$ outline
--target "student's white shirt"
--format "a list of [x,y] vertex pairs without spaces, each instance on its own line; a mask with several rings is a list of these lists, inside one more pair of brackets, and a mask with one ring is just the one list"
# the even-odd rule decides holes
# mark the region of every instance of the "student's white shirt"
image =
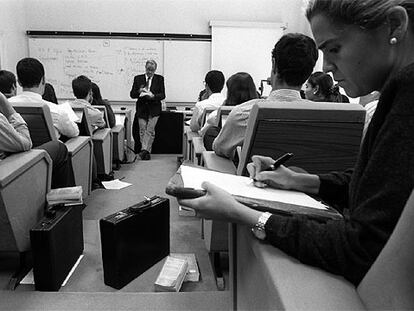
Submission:
[[104,114],[98,109],[94,107],[87,101],[83,99],[77,99],[73,101],[74,104],[82,106],[86,108],[87,108],[88,115],[91,122],[92,126],[99,128],[104,128],[106,125],[104,118]]
[[79,135],[79,128],[75,122],[71,121],[67,113],[58,108],[60,106],[50,102],[42,99],[42,97],[40,94],[28,91],[25,91],[20,94],[16,96],[9,98],[9,103],[33,103],[46,104],[50,109],[51,115],[57,138],[60,138],[61,135],[64,135],[70,138],[75,137]]
[[364,138],[367,131],[368,127],[375,112],[377,107],[378,101],[379,100],[375,100],[365,105],[364,108],[366,110],[365,123],[364,125],[362,139]]
[[203,125],[202,123],[201,125],[201,120],[203,113],[204,109],[209,108],[218,109],[223,103],[225,99],[225,97],[220,93],[214,93],[209,96],[209,98],[202,101],[196,103],[194,108],[192,117],[190,121],[190,129],[195,132],[199,131]]

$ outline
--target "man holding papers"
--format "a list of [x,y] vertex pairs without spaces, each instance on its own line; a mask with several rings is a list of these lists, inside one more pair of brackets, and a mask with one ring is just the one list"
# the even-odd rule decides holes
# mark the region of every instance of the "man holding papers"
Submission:
[[136,107],[136,111],[133,123],[132,133],[135,141],[135,153],[139,153],[141,160],[150,160],[150,155],[155,135],[155,127],[161,112],[161,100],[165,99],[165,89],[163,76],[156,74],[157,64],[154,60],[147,60],[145,67],[145,74],[135,76],[132,88],[130,92],[130,98],[137,98]]
[[309,3],[306,13],[317,45],[324,53],[324,70],[331,73],[350,97],[358,97],[376,90],[381,92],[378,106],[361,147],[359,157],[353,170],[317,175],[295,172],[282,165],[274,171],[263,171],[275,161],[265,157],[253,157],[253,163],[247,166],[251,177],[277,188],[296,190],[319,195],[323,200],[335,205],[344,217],[338,220],[316,221],[302,215],[287,216],[259,212],[239,203],[225,191],[210,183],[202,184],[207,191],[206,195],[195,199],[179,200],[179,204],[195,209],[200,216],[244,224],[254,229],[256,236],[263,239],[304,263],[320,267],[332,273],[341,275],[356,285],[360,283],[380,253],[395,228],[414,185],[414,107],[412,99],[414,95],[414,55],[411,48],[414,44],[413,10],[406,10],[407,1],[400,6],[391,1],[374,1],[340,0],[334,1],[314,0]]

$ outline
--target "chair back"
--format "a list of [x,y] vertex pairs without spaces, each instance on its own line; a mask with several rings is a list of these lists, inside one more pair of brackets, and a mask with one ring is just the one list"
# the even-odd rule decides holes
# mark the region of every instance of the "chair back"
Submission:
[[414,190],[410,196],[406,204],[398,222],[394,230],[386,244],[376,260],[361,282],[357,289],[361,299],[367,308],[371,310],[414,310],[414,203]]
[[365,116],[365,110],[359,104],[322,103],[306,101],[302,103],[281,102],[276,104],[262,103],[254,105],[250,113],[237,173],[242,176],[247,174],[246,166],[253,155],[261,155],[276,158],[288,152],[294,153],[294,157],[289,160],[288,165],[297,166],[311,173],[323,173],[338,170],[344,170],[354,166],[359,151]]
[[234,107],[235,106],[220,106],[217,113],[218,127],[222,128],[224,125],[229,114]]
[[46,205],[46,195],[51,186],[52,166],[52,161],[46,151],[42,150],[33,149],[26,152],[13,154],[1,161],[0,170],[0,251],[5,251],[24,252],[30,250],[30,229],[40,220],[44,213],[44,209]]
[[50,109],[46,104],[32,103],[13,103],[14,108],[23,118],[26,122],[28,126],[32,142],[34,147],[36,147],[52,140],[57,140],[56,133],[54,128],[52,119]]
[[215,111],[218,108],[209,107],[204,109],[202,114],[201,117],[201,125],[202,127],[205,123],[207,119],[207,118],[211,112]]

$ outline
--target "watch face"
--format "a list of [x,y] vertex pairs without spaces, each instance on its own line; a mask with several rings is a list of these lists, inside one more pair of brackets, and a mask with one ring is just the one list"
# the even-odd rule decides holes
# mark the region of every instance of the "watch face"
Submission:
[[253,233],[258,239],[263,240],[265,239],[266,235],[265,231],[259,228],[255,227],[252,230]]

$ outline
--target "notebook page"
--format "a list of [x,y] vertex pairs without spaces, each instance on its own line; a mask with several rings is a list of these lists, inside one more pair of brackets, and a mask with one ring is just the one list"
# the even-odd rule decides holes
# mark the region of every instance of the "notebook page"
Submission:
[[227,174],[189,166],[183,165],[181,167],[181,176],[183,181],[184,187],[189,187],[197,189],[202,189],[201,184],[205,181],[210,182],[232,194],[245,197],[270,201],[281,202],[296,205],[325,210],[328,208],[323,204],[304,193],[296,191],[274,189],[269,187],[265,188],[259,188],[253,185],[253,181],[249,177]]

